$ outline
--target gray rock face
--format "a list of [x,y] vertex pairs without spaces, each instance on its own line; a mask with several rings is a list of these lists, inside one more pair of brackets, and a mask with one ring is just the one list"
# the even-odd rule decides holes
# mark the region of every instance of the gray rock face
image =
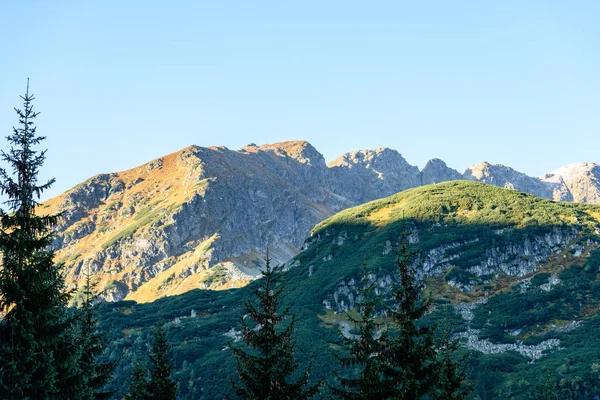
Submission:
[[594,204],[600,204],[600,166],[596,164],[587,162],[573,164],[559,168],[539,178],[531,177],[507,167],[500,165],[491,165],[485,161],[468,168],[463,176],[464,179],[474,180],[493,185],[517,190],[557,201],[571,201]]
[[423,169],[421,173],[422,176],[421,183],[423,185],[439,183],[447,181],[458,180],[462,179],[462,175],[457,171],[453,169],[448,167],[445,162],[439,159],[431,159],[426,165]]
[[[560,347],[560,341],[557,339],[549,339],[541,342],[535,345],[525,345],[521,340],[514,343],[494,343],[487,339],[479,338],[480,330],[471,328],[471,322],[474,317],[473,309],[480,303],[485,303],[486,299],[484,298],[477,303],[461,304],[455,307],[455,312],[461,315],[463,319],[467,324],[467,328],[465,332],[461,332],[457,334],[457,338],[462,339],[460,344],[469,349],[478,351],[484,354],[491,354],[504,353],[508,351],[515,351],[528,358],[533,361],[541,358],[547,351]],[[519,334],[519,332],[510,332],[513,333]]]
[[553,199],[557,199],[560,201],[567,201],[571,202],[574,201],[572,193],[568,186],[566,184],[563,178],[559,175],[546,174],[544,177],[540,178],[541,181],[546,182],[551,184],[553,188]]
[[[577,237],[578,233],[577,229],[557,229],[552,232],[528,237],[504,247],[493,247],[486,251],[484,259],[480,262],[470,267],[468,271],[479,277],[496,275],[500,273],[507,276],[524,276],[536,271],[548,261],[549,257],[574,248],[571,244]],[[463,249],[467,252],[470,244],[478,242],[478,238],[462,242],[450,243],[445,243],[422,254],[414,260],[411,267],[417,271],[417,278],[422,279],[427,276],[442,276],[461,256],[461,252],[454,252],[449,256],[449,250]],[[337,288],[323,304],[326,309],[338,312],[347,312],[353,308],[356,301],[360,299],[356,279],[340,280]],[[384,299],[390,300],[390,292],[392,285],[399,278],[389,275],[377,276],[372,276],[371,281],[376,282],[377,292],[382,295]],[[466,284],[449,280],[448,285],[457,287],[464,292],[473,290],[473,283]],[[554,285],[560,282],[556,277],[552,277],[546,285],[549,291]],[[507,231],[501,231],[498,235],[511,234]],[[319,239],[313,238],[313,242]]]

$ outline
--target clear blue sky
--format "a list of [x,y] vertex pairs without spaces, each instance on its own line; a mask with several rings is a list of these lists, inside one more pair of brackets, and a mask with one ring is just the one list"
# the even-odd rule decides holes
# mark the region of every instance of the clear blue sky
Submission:
[[37,99],[39,131],[47,136],[48,160],[43,175],[58,178],[52,196],[95,174],[127,169],[189,145],[224,145],[234,150],[250,142],[263,143],[306,138],[330,160],[346,151],[387,146],[399,150],[410,163],[423,167],[428,159],[438,157],[460,171],[481,160],[505,164],[532,175],[540,175],[562,165],[580,161],[600,161],[600,2],[596,1],[309,1],[33,1],[0,1],[0,132],[4,137],[17,120],[11,107],[17,106],[28,76]]

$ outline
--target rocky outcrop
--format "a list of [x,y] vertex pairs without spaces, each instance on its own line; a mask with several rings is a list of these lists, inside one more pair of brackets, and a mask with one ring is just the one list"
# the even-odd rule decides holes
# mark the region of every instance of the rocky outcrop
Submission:
[[539,178],[531,177],[503,165],[492,165],[486,162],[482,162],[467,169],[463,178],[497,186],[514,189],[541,197],[559,201],[570,201],[594,204],[600,204],[600,166],[596,164],[587,162],[573,164],[559,168]]
[[[557,229],[552,233],[527,237],[503,247],[493,247],[486,251],[484,259],[476,265],[471,266],[466,270],[476,278],[501,275],[521,277],[535,272],[548,261],[549,257],[574,248],[571,244],[577,237],[578,233],[576,229],[561,230]],[[416,271],[419,279],[429,276],[438,276],[442,275],[460,261],[461,254],[469,251],[471,245],[478,242],[478,238],[461,242],[447,243],[427,251],[414,260],[411,267]],[[336,290],[323,302],[325,309],[341,312],[346,312],[354,308],[356,302],[360,300],[356,279],[351,278],[341,280]],[[371,281],[375,283],[379,294],[387,298],[393,283],[398,278],[387,274],[380,276],[371,276]],[[474,285],[481,281],[467,282],[461,282],[450,280],[448,284],[465,292],[471,291]],[[541,286],[542,290],[548,291],[561,281],[553,275],[547,283]],[[526,285],[529,280],[525,279],[521,282]]]
[[480,330],[471,328],[470,324],[474,316],[473,311],[476,306],[477,308],[478,303],[471,303],[469,304],[461,304],[455,307],[456,313],[461,315],[463,319],[467,324],[467,329],[463,332],[456,333],[456,337],[461,340],[461,344],[465,347],[472,350],[478,351],[484,354],[493,354],[502,353],[510,351],[515,351],[533,361],[541,358],[547,351],[560,347],[560,341],[557,339],[551,339],[545,340],[535,345],[525,345],[521,340],[514,343],[494,343],[488,339],[480,339]]

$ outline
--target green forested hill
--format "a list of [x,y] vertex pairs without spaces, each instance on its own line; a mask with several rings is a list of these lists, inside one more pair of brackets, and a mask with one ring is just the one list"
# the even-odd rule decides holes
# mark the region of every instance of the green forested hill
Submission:
[[[332,352],[342,344],[339,327],[348,328],[344,311],[351,309],[356,298],[355,282],[364,259],[384,293],[394,279],[393,248],[404,220],[411,231],[411,244],[420,249],[420,272],[426,279],[436,307],[424,322],[445,321],[462,339],[465,351],[469,353],[467,369],[474,388],[472,399],[529,399],[541,395],[545,387],[569,399],[592,398],[600,392],[600,321],[597,315],[600,305],[600,250],[600,207],[548,201],[518,192],[472,182],[456,181],[413,189],[339,213],[316,226],[300,254],[288,264],[284,301],[297,316],[297,358],[303,363],[313,362],[313,378],[325,377],[331,380],[331,369],[337,367]],[[226,342],[234,339],[243,313],[243,302],[250,292],[250,287],[217,292],[197,290],[145,304],[132,302],[104,303],[101,307],[101,319],[113,336],[110,357],[122,357],[114,387],[125,384],[134,353],[146,350],[151,326],[161,318],[167,321],[169,336],[173,345],[182,398],[220,398],[228,392],[234,364]]]

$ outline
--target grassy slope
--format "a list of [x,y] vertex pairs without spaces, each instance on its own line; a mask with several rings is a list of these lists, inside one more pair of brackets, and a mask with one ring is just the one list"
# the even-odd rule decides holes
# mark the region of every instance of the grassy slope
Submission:
[[[419,247],[425,252],[444,243],[465,242],[477,237],[478,241],[465,244],[454,249],[459,256],[454,262],[457,268],[465,269],[479,262],[488,248],[495,246],[499,248],[559,229],[578,229],[580,243],[595,235],[600,208],[591,206],[551,202],[520,193],[471,182],[452,182],[413,189],[339,213],[315,227],[307,249],[295,258],[301,264],[286,273],[286,289],[284,301],[297,316],[298,359],[304,363],[311,361],[315,377],[328,376],[334,362],[330,350],[339,347],[341,341],[333,324],[344,317],[325,311],[323,303],[343,280],[357,276],[364,258],[373,273],[384,275],[393,272],[393,254],[383,254],[386,241],[395,242],[403,218],[419,230]],[[587,252],[579,256],[568,253],[553,255],[532,278],[534,285],[526,295],[520,293],[515,278],[499,276],[490,282],[476,285],[473,293],[462,293],[446,284],[443,278],[432,279],[429,284],[436,298],[436,309],[427,319],[435,321],[447,316],[454,330],[465,330],[464,322],[452,312],[449,304],[477,300],[485,288],[491,295],[490,302],[477,308],[475,324],[481,325],[482,333],[493,340],[508,342],[522,339],[532,344],[550,337],[560,338],[565,349],[551,353],[530,366],[527,359],[515,353],[484,356],[474,352],[469,361],[470,376],[477,381],[476,394],[483,398],[525,398],[539,380],[540,371],[549,372],[566,387],[577,383],[578,376],[590,385],[594,357],[600,358],[600,346],[589,346],[591,357],[584,358],[581,345],[600,338],[596,313],[600,287],[596,277],[600,262],[597,252],[587,259],[594,246],[588,246]],[[180,316],[179,322],[169,324],[169,332],[174,349],[183,398],[215,398],[225,392],[233,369],[230,353],[225,348],[229,339],[223,334],[233,327],[239,328],[239,319],[244,313],[242,305],[251,288],[247,288],[217,292],[196,290],[182,295],[163,299],[147,304],[126,302],[102,305],[102,319],[114,334],[113,355],[123,354],[124,360],[118,372],[122,383],[133,354],[144,346],[150,327],[161,315],[169,322]],[[571,334],[552,332],[539,335],[543,327],[573,319],[587,319],[586,323]],[[545,292],[537,286],[549,272],[559,273],[563,283],[553,291]],[[524,328],[523,337],[514,338],[504,334],[505,325]],[[577,360],[576,366],[566,364],[565,355]],[[193,308],[196,318],[180,318],[191,314]],[[341,246],[339,237],[346,238]],[[506,229],[499,236],[498,229]]]

